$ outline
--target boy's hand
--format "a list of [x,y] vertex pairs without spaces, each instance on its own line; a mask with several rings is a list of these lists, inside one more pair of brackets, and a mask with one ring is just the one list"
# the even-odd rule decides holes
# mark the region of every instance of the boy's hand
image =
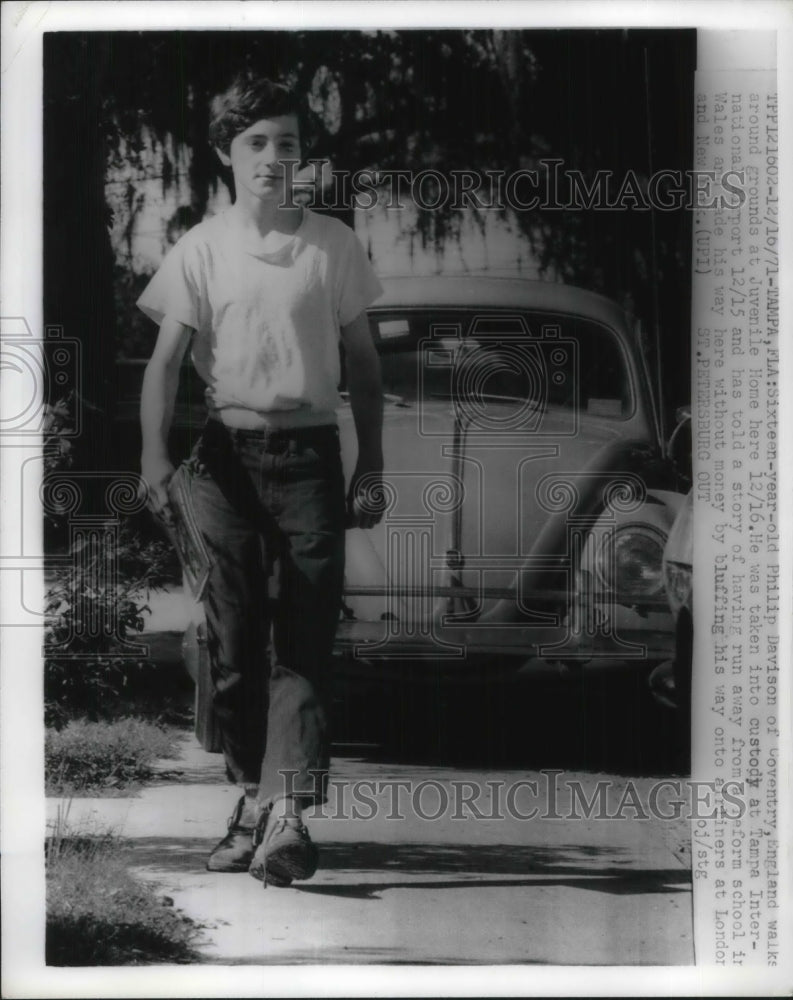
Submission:
[[382,463],[372,464],[359,460],[351,480],[347,496],[347,527],[356,527],[364,529],[372,528],[381,521],[386,507],[386,497],[382,479]]
[[141,469],[143,482],[141,489],[146,492],[148,506],[152,513],[169,527],[173,525],[174,519],[168,496],[168,485],[175,471],[174,466],[167,457],[160,457],[153,459],[143,456],[141,464]]

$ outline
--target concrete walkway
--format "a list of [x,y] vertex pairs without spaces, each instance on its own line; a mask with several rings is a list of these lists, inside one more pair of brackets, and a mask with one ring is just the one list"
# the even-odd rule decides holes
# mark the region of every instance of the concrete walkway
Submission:
[[[312,880],[287,889],[267,888],[247,875],[217,875],[204,870],[206,857],[222,833],[236,798],[235,789],[225,783],[221,757],[204,753],[192,737],[185,737],[180,760],[160,762],[161,780],[132,798],[76,799],[69,802],[69,825],[95,831],[111,828],[129,841],[132,867],[202,927],[201,955],[208,962],[224,964],[423,963],[485,964],[512,963],[624,965],[686,965],[693,962],[687,822],[652,820],[454,819],[451,806],[439,820],[422,819],[411,809],[408,791],[402,819],[387,818],[394,807],[394,781],[429,782],[419,810],[429,815],[439,810],[439,788],[447,789],[453,804],[454,782],[488,782],[538,778],[537,772],[480,771],[374,763],[359,755],[334,758],[330,803],[306,822],[321,851],[321,869]],[[359,818],[334,818],[334,813],[349,811],[349,781],[381,782],[379,796],[366,786],[374,805],[358,807]],[[592,786],[600,775],[564,775]],[[48,801],[50,822],[67,803]],[[633,779],[641,795],[649,791],[650,779]],[[559,813],[570,812],[560,796]]]

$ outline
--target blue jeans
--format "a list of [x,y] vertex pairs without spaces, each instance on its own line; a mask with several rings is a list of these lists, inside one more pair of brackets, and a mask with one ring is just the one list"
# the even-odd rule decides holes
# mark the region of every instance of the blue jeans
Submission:
[[304,806],[325,800],[329,751],[327,712],[332,648],[341,608],[345,543],[345,499],[338,430],[335,426],[259,431],[235,430],[211,419],[187,462],[196,517],[214,562],[203,600],[214,693],[214,707],[229,778],[236,783],[259,785],[258,802],[261,807],[288,791],[298,795]]

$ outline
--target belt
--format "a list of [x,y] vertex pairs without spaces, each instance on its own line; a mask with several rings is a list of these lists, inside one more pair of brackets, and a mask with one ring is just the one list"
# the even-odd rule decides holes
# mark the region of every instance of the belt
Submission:
[[297,447],[308,445],[314,442],[338,438],[338,425],[332,424],[313,425],[293,428],[270,428],[250,429],[230,427],[215,419],[209,418],[204,431],[209,436],[220,436],[232,442],[245,441],[257,443],[266,450],[281,450],[284,446]]

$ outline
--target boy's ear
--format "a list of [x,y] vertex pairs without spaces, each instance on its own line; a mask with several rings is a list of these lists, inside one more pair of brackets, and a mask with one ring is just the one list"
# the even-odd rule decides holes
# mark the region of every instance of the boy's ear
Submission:
[[231,161],[230,156],[221,149],[215,145],[214,149],[220,161],[224,167],[231,167]]

